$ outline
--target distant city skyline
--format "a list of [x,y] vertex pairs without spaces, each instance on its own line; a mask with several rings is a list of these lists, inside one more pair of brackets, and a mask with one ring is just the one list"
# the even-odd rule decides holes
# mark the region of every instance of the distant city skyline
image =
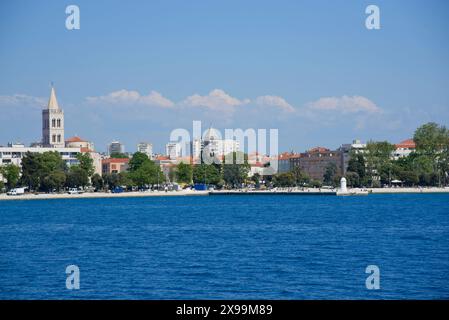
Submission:
[[279,150],[300,152],[318,146],[334,149],[353,140],[386,140],[396,143],[412,137],[414,129],[429,120],[449,126],[449,44],[446,40],[449,27],[449,5],[446,1],[376,1],[381,13],[381,30],[367,30],[364,24],[367,1],[251,1],[141,2],[129,4],[117,1],[100,2],[76,1],[80,9],[81,29],[69,31],[65,28],[65,3],[50,1],[1,1],[0,9],[0,145],[18,141],[28,144],[41,140],[41,110],[47,104],[51,80],[56,86],[59,106],[65,111],[65,137],[78,136],[95,143],[98,151],[106,152],[106,146],[116,139],[124,144],[127,151],[134,152],[138,143],[144,141],[152,144],[154,153],[163,153],[172,130],[178,128],[191,129],[192,120],[200,120],[223,132],[225,128],[279,129]]

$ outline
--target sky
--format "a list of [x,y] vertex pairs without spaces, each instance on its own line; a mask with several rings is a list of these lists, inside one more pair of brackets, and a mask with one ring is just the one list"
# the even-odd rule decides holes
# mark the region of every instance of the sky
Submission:
[[[338,0],[332,1],[197,0],[131,1],[45,1],[1,0],[0,5],[0,145],[18,141],[28,144],[41,139],[41,109],[46,105],[50,92],[50,83],[54,82],[59,103],[65,113],[65,137],[78,135],[95,143],[97,151],[105,151],[108,143],[115,139],[125,143],[125,151],[134,152],[139,141],[151,142],[155,152],[163,152],[173,129],[182,128],[192,131],[192,120],[201,121],[204,130],[211,126],[220,129],[279,129],[279,150],[300,152],[316,146],[336,148],[355,139],[397,142],[410,138],[417,127],[430,120],[449,127],[449,2],[443,0],[415,1],[411,0],[379,1]],[[367,30],[365,9],[372,3],[380,8],[380,29]],[[80,30],[66,29],[67,5],[78,5],[80,12]]]

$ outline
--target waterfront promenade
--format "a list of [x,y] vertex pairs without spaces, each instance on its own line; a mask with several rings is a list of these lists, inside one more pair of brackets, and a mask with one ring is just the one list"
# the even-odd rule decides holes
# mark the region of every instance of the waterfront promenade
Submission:
[[[115,198],[138,197],[169,196],[198,196],[221,195],[304,195],[319,195],[326,196],[337,195],[337,189],[330,189],[308,188],[301,189],[289,188],[282,188],[273,190],[248,190],[246,189],[232,190],[198,191],[194,190],[168,191],[156,191],[111,193],[103,192],[87,192],[78,194],[58,193],[47,194],[45,193],[27,193],[22,195],[12,196],[4,194],[0,194],[0,200],[35,200],[58,199],[96,198]],[[355,196],[362,191],[368,191],[368,194],[396,194],[419,193],[449,193],[449,187],[442,188],[432,187],[430,188],[378,188],[356,189],[348,189],[348,192],[353,192]]]

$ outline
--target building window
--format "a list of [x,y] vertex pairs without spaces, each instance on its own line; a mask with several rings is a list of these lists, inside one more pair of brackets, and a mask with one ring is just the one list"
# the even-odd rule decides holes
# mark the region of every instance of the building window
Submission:
[[57,138],[58,143],[62,142],[61,141],[61,135],[58,135]]
[[57,126],[58,128],[61,127],[61,119],[58,119],[57,122]]
[[52,127],[54,128],[56,125],[56,120],[54,119],[52,119]]
[[52,135],[52,142],[55,143],[56,141],[56,135]]

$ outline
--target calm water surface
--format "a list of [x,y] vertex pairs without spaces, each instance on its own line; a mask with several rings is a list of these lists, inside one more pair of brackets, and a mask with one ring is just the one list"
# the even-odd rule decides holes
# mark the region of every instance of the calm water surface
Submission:
[[[306,196],[249,196],[171,197],[14,201],[0,201],[0,299],[188,299],[434,299],[449,298],[449,194],[411,194],[407,195],[372,195],[364,197]],[[365,286],[365,267],[372,264],[379,266],[381,273],[381,290],[367,290]],[[72,291],[65,289],[65,267],[72,264],[79,265],[81,290]]]

